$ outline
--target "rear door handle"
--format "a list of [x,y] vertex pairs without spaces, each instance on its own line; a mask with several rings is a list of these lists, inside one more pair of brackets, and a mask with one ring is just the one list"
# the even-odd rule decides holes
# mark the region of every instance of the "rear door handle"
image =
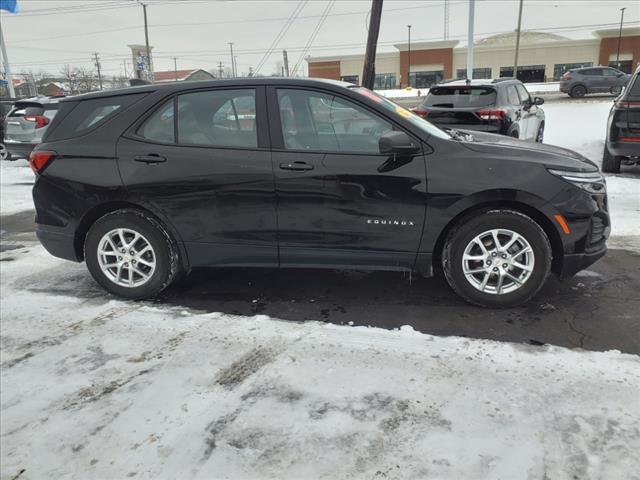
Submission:
[[166,157],[156,154],[150,154],[146,155],[142,155],[136,156],[134,158],[135,161],[144,163],[149,164],[154,164],[159,163],[166,162]]
[[280,169],[287,170],[300,171],[304,171],[313,170],[314,166],[302,161],[297,161],[290,163],[280,163]]

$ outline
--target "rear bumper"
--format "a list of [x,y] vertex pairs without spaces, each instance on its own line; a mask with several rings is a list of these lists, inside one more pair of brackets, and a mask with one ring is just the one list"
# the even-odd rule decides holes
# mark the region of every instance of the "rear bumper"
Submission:
[[36,235],[38,239],[43,246],[51,255],[68,260],[79,262],[80,260],[77,255],[74,246],[74,236],[67,233],[66,229],[55,227],[48,225],[36,224]]
[[593,264],[605,255],[607,250],[605,245],[602,249],[592,253],[570,254],[565,254],[563,262],[563,267],[559,277],[566,278],[573,276],[580,271],[585,269]]
[[635,157],[640,157],[640,142],[613,142],[607,141],[606,147],[610,154],[614,156]]
[[28,158],[32,150],[35,148],[36,144],[24,143],[12,142],[5,140],[4,144],[13,159],[20,158]]

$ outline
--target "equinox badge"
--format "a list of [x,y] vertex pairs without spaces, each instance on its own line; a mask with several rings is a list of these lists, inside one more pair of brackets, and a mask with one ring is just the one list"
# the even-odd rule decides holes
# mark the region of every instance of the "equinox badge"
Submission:
[[414,221],[404,220],[379,219],[367,219],[366,222],[368,224],[380,225],[403,226],[414,226]]

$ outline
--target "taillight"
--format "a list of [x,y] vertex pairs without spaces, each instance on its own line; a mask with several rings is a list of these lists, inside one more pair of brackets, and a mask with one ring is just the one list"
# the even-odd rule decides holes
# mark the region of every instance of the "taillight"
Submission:
[[619,102],[616,102],[616,107],[623,108],[631,107],[635,107],[640,106],[640,102],[621,101],[617,101]]
[[36,124],[35,128],[38,129],[43,127],[49,124],[50,121],[49,118],[43,115],[25,115],[23,120],[29,121],[36,122]]
[[480,110],[475,113],[483,120],[499,120],[504,119],[506,115],[506,111],[501,109],[492,109],[488,110]]
[[419,107],[415,107],[410,110],[413,112],[413,113],[423,118],[426,118],[428,115],[428,111],[425,109]]
[[640,137],[632,136],[625,136],[623,137],[618,137],[617,140],[621,142],[640,142]]
[[33,172],[37,174],[41,173],[44,169],[56,156],[56,152],[52,151],[32,151],[29,157],[29,163]]
[[562,77],[561,79],[565,81],[570,80],[572,77],[570,72],[566,72]]

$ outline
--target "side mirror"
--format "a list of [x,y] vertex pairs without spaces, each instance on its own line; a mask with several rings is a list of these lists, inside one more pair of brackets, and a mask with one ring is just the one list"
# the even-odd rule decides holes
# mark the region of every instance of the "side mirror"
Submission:
[[544,104],[544,99],[540,97],[534,97],[534,105],[540,106],[540,105]]
[[379,151],[383,154],[412,154],[420,151],[420,146],[409,137],[405,132],[397,131],[389,131],[380,137],[379,142]]
[[621,77],[625,76],[625,73],[621,72],[620,71],[617,75],[617,77]]

